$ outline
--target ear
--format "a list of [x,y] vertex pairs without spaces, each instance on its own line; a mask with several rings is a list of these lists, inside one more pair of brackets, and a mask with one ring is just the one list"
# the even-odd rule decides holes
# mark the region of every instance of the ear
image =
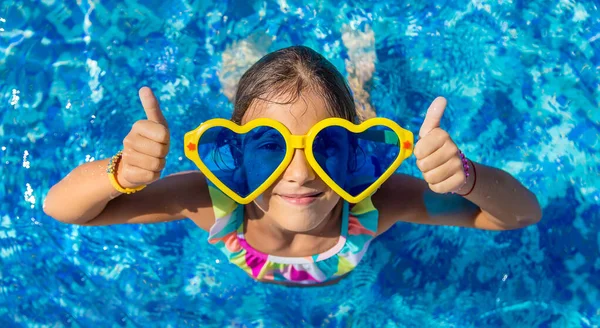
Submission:
[[363,151],[359,147],[358,143],[358,139],[351,133],[353,132],[348,131],[349,137],[349,143],[350,145],[348,149],[349,168],[349,172],[353,172],[357,170],[358,162],[359,151]]
[[355,175],[358,170],[358,162],[359,162],[358,158],[360,155],[361,149],[359,149],[358,143],[355,138],[350,138],[348,150],[348,157],[347,172],[346,177],[343,181],[343,185],[339,186],[346,190],[353,187],[354,183]]
[[246,171],[243,165],[237,165],[236,163],[236,167],[233,174],[234,181],[239,182],[245,182],[246,180]]
[[229,148],[233,158],[234,163],[236,167],[240,167],[242,165],[243,161],[243,151],[241,146],[237,145],[229,144]]
[[239,194],[243,196],[245,196],[249,194],[249,187],[248,182],[246,178],[246,171],[243,165],[236,165],[236,167],[233,172],[233,180],[235,183],[242,190],[239,190]]
[[243,164],[244,160],[243,159],[244,153],[239,145],[229,144],[229,149],[232,156],[233,160],[235,166],[233,170],[233,178],[235,182],[245,186],[246,183],[246,171]]

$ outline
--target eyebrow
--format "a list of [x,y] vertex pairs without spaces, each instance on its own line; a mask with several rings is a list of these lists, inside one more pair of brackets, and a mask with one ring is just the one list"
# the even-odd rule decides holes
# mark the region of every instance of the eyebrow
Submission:
[[262,127],[264,128],[257,130],[259,131],[251,135],[251,139],[254,140],[256,140],[262,137],[263,135],[268,133],[269,132],[273,131],[277,132],[277,135],[280,135],[278,131],[272,128]]
[[[215,127],[206,131],[200,139],[199,142],[200,145],[205,144],[212,143],[216,141],[225,141],[221,139],[220,140],[219,135],[222,131],[220,131]],[[271,131],[277,132],[278,137],[281,134],[277,130],[267,127],[259,127],[258,131],[250,136],[252,140],[256,140],[260,138],[265,134]]]

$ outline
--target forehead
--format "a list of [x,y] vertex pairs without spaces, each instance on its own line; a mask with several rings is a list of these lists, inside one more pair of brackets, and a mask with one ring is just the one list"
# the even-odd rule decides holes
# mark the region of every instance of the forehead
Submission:
[[242,120],[242,125],[254,119],[261,118],[268,118],[279,121],[287,127],[291,133],[301,135],[307,133],[310,128],[320,121],[331,117],[323,97],[314,92],[304,92],[292,102],[290,102],[290,96],[286,95],[270,98],[269,101],[256,99],[248,109]]

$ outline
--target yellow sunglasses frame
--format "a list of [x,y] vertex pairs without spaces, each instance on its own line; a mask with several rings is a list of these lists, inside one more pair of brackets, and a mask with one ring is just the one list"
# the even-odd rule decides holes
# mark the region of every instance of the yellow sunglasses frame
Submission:
[[[374,193],[384,181],[390,177],[405,159],[412,155],[414,138],[413,133],[401,127],[394,121],[384,118],[371,118],[357,125],[341,118],[328,118],[319,122],[312,127],[306,135],[294,135],[281,123],[275,120],[266,118],[255,119],[241,126],[229,120],[216,118],[201,123],[197,128],[186,133],[184,137],[184,149],[186,157],[195,163],[202,173],[223,192],[237,203],[248,204],[266,190],[283,173],[290,163],[296,149],[304,149],[305,155],[310,166],[321,179],[335,192],[350,203],[357,203]],[[201,160],[198,151],[198,143],[205,132],[214,127],[224,127],[238,134],[244,134],[260,126],[270,127],[278,131],[284,138],[286,145],[286,152],[282,161],[272,174],[255,190],[245,197],[241,197],[218,179]],[[384,126],[393,131],[398,138],[400,151],[397,157],[379,178],[357,196],[352,196],[333,181],[321,167],[313,156],[313,143],[315,138],[321,130],[331,126],[338,126],[344,128],[353,133],[361,133],[374,126]]]

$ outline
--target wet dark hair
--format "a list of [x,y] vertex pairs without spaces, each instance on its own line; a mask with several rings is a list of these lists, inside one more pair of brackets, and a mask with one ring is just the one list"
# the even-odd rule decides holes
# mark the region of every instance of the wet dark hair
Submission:
[[329,113],[334,117],[343,118],[358,124],[358,117],[351,91],[344,78],[331,62],[314,50],[305,46],[291,46],[268,54],[263,57],[246,71],[240,79],[235,97],[233,114],[231,120],[236,123],[241,124],[242,118],[252,103],[257,99],[269,101],[277,96],[289,96],[287,104],[296,101],[304,91],[314,91],[324,98]]

